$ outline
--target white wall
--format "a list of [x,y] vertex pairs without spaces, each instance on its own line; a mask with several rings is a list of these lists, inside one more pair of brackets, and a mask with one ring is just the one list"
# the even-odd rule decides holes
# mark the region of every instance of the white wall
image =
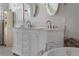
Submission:
[[45,6],[45,4],[36,4],[37,7],[36,16],[34,17],[25,16],[25,20],[28,21],[26,20],[31,20],[32,24],[36,26],[43,26],[47,20],[53,20],[54,22],[54,24],[61,25],[65,25],[66,23],[66,30],[65,34],[67,34],[64,36],[71,37],[79,38],[79,4],[69,4],[67,3],[66,5],[62,4],[60,4],[59,8],[56,15],[54,16],[49,16],[47,13]]
[[70,37],[74,37],[79,39],[79,4],[68,4],[64,7],[66,7],[65,10],[66,8],[66,13],[64,10],[66,19],[67,26],[66,31],[67,29],[66,34],[66,36]]

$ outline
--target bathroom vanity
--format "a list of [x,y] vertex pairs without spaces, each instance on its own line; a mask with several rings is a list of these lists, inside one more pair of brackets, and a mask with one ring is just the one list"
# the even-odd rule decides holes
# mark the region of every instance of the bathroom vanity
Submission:
[[41,55],[39,54],[44,52],[42,51],[45,51],[47,48],[47,50],[51,48],[59,47],[63,47],[64,46],[63,41],[64,43],[64,29],[50,29],[36,28],[32,29],[24,28],[13,28],[13,35],[14,37],[13,41],[14,39],[13,44],[13,53],[17,54],[17,55],[32,56]]

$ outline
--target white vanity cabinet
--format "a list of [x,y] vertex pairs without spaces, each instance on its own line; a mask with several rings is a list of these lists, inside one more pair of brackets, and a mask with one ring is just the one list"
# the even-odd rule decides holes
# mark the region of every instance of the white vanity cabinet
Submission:
[[13,53],[15,53],[19,55],[28,56],[34,56],[42,54],[42,51],[45,51],[47,49],[59,47],[63,47],[64,46],[63,42],[64,44],[64,30],[51,30],[53,31],[49,30],[35,29],[14,29],[13,31],[14,35],[13,33],[14,38],[13,49]]

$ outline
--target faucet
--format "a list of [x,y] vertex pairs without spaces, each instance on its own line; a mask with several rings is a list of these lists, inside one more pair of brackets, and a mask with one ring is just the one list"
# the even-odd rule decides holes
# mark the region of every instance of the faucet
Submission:
[[49,19],[46,23],[49,25],[47,26],[49,30],[50,29],[52,28],[52,23]]
[[27,20],[26,23],[29,29],[30,28],[32,27],[31,21]]

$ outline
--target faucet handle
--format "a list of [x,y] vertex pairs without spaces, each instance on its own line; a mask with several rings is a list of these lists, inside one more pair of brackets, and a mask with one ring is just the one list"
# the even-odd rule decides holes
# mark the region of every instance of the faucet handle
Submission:
[[27,20],[26,23],[29,29],[30,28],[32,27],[31,21]]
[[52,22],[49,20],[47,20],[46,24],[47,22],[47,26],[49,29],[52,28]]

